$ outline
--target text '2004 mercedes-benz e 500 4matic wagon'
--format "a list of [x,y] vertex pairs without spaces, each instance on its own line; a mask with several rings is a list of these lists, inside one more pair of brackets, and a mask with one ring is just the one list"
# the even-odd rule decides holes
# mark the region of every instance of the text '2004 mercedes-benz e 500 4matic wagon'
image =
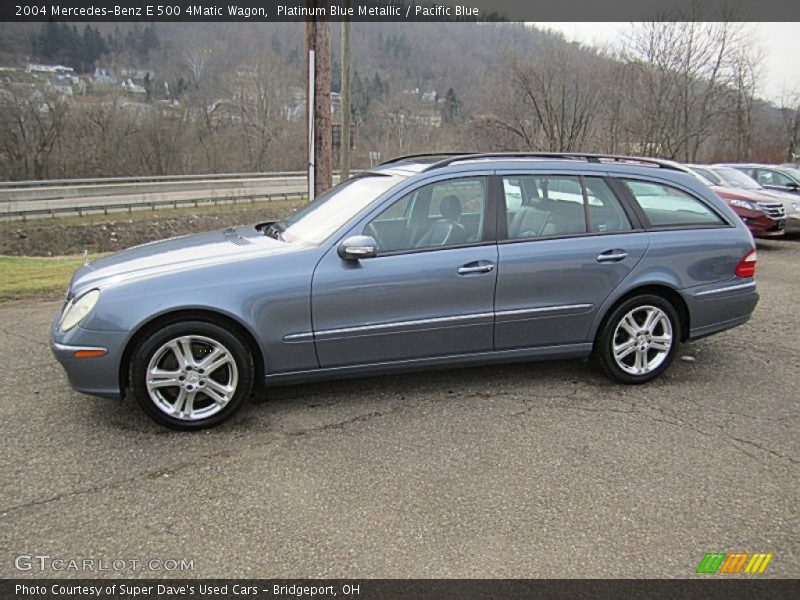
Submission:
[[283,221],[231,228],[138,246],[79,268],[72,278],[65,304],[52,326],[52,348],[76,391],[118,398],[130,390],[147,414],[163,425],[186,430],[214,426],[231,417],[258,386],[403,370],[595,355],[609,377],[624,383],[644,383],[660,375],[674,359],[680,343],[743,324],[758,302],[754,276],[756,257],[753,240],[743,222],[704,184],[676,163],[614,156],[504,153],[402,157],[368,170],[336,186]]

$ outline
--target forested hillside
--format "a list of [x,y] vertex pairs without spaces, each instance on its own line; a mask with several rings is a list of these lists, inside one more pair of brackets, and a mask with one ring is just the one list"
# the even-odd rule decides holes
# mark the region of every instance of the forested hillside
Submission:
[[[796,103],[777,108],[759,100],[759,61],[742,24],[637,24],[616,46],[600,50],[569,43],[558,35],[518,23],[353,23],[352,108],[358,127],[354,166],[368,165],[367,152],[378,151],[383,155],[449,149],[516,149],[612,152],[657,155],[689,161],[758,159],[779,161],[796,152],[800,124]],[[299,169],[304,167],[304,24],[190,23],[65,25],[0,23],[0,178],[9,179]],[[333,23],[333,92],[339,91],[339,25]],[[55,64],[69,69],[56,72],[46,70]]]

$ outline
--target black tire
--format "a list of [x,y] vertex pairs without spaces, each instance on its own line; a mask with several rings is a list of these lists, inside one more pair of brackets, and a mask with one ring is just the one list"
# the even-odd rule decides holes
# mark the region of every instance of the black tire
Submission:
[[[627,384],[643,384],[656,378],[668,368],[679,350],[681,335],[681,324],[676,310],[672,304],[661,296],[648,294],[633,297],[625,301],[612,310],[604,321],[596,338],[594,352],[606,375],[613,380]],[[618,363],[614,354],[614,343],[620,343],[620,336],[628,335],[626,330],[618,333],[621,322],[628,314],[639,309],[644,312],[645,307],[654,307],[661,310],[668,320],[671,331],[671,346],[653,369],[641,374],[634,374],[622,368]],[[644,356],[658,356],[660,351],[647,349]],[[666,326],[662,324],[657,331],[663,332]],[[636,312],[633,317],[643,314]],[[629,368],[635,368],[632,364]]]
[[[254,376],[253,358],[247,346],[228,330],[212,322],[191,320],[175,322],[148,331],[132,355],[130,366],[130,382],[132,391],[137,402],[148,416],[161,425],[178,430],[198,430],[218,426],[230,418],[244,405],[252,391]],[[155,399],[148,390],[148,370],[151,360],[173,361],[169,369],[181,370],[175,353],[170,357],[164,349],[165,344],[182,337],[190,337],[189,348],[195,359],[202,358],[203,353],[210,354],[216,348],[203,340],[210,340],[216,343],[222,359],[232,358],[235,368],[229,363],[218,368],[213,372],[204,373],[196,367],[185,366],[198,381],[188,381],[184,370],[182,382],[175,387],[165,387],[163,392],[159,390]],[[173,416],[160,407],[174,396],[176,401],[182,387],[194,382],[193,400],[198,402],[200,417],[194,418]],[[219,408],[221,402],[217,402],[203,390],[212,392],[210,384],[202,388],[212,377],[229,380],[222,382],[230,386],[227,402]],[[202,417],[203,410],[209,411],[209,416]],[[156,361],[155,367],[164,368]]]

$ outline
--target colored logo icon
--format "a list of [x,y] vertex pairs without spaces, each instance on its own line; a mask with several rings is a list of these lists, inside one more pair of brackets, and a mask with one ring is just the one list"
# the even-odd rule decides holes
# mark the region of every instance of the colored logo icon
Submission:
[[739,553],[707,553],[696,569],[696,573],[709,574],[737,574],[741,573],[752,574],[763,574],[774,555],[770,553],[752,553],[741,552]]

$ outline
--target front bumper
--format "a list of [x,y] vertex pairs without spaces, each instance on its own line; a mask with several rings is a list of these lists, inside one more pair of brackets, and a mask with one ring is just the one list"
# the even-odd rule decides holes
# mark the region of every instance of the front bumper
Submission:
[[788,233],[795,233],[800,232],[800,213],[793,213],[787,215],[785,226],[785,231]]
[[765,215],[760,215],[756,218],[751,218],[743,219],[754,237],[760,238],[779,237],[785,235],[786,223],[786,219],[773,219]]
[[[126,332],[106,332],[86,330],[79,325],[65,333],[58,330],[58,316],[52,325],[50,347],[55,357],[65,370],[71,386],[77,391],[98,396],[116,398],[121,397],[119,372],[126,339]],[[88,358],[74,358],[76,350],[95,350],[102,349],[106,351],[105,355]]]

